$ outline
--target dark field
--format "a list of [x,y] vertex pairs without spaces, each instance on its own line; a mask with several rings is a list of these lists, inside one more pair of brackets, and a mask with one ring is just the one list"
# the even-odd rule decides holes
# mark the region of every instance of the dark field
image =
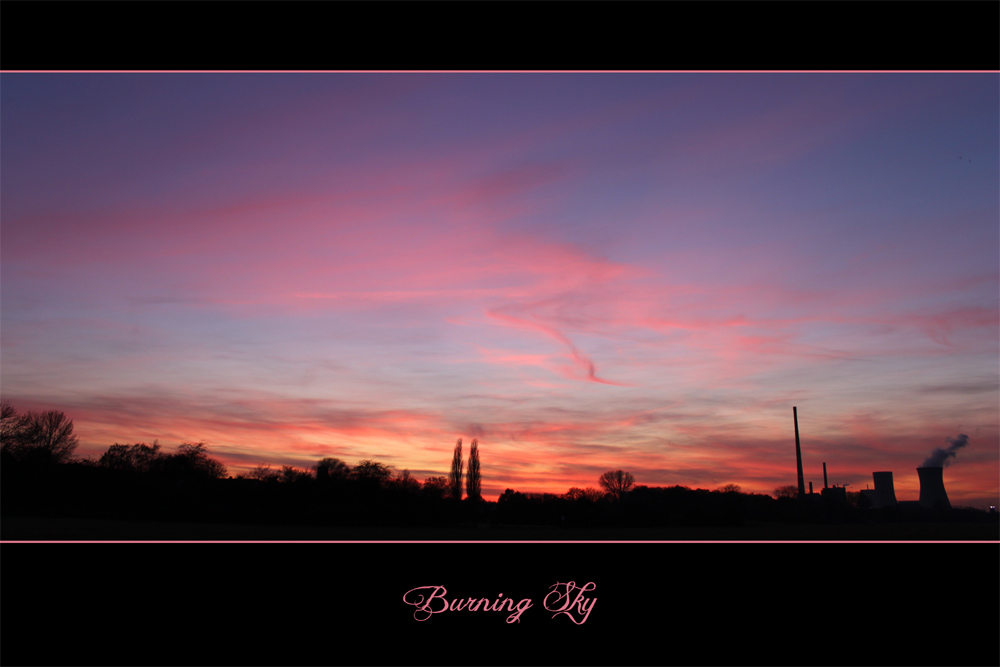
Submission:
[[449,527],[355,527],[300,525],[267,525],[157,522],[41,517],[5,517],[0,520],[0,540],[93,540],[298,541],[627,541],[992,541],[1000,541],[1000,526],[996,521],[981,523],[938,523],[924,522],[881,524],[837,524],[817,525],[767,522],[749,522],[741,526],[597,527],[591,528],[561,528],[518,525]]

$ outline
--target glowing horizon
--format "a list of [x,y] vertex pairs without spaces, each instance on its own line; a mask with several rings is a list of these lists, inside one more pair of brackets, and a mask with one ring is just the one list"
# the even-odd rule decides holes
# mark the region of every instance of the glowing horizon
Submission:
[[732,482],[755,494],[796,483],[792,406],[798,406],[806,484],[822,489],[822,462],[832,483],[864,490],[874,471],[892,470],[898,500],[917,500],[917,466],[960,432],[970,438],[943,474],[953,506],[1000,505],[1000,82],[990,74],[2,74],[1,396],[20,410],[57,408],[74,420],[83,455],[100,456],[111,444],[204,442],[235,474],[261,463],[307,468],[323,457],[378,460],[419,479],[447,474],[455,439],[480,442],[484,496],[492,500],[507,488],[558,493],[590,486],[609,468],[631,471],[639,484],[715,489]]

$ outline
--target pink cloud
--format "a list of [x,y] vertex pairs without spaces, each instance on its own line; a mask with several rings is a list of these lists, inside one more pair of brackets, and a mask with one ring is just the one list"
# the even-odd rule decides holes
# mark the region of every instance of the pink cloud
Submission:
[[580,352],[568,337],[552,327],[501,313],[491,311],[486,314],[492,318],[516,327],[540,331],[550,337],[554,339],[567,348],[573,363],[571,368],[564,367],[566,377],[573,379],[583,379],[587,381],[619,386],[625,386],[620,383],[597,377],[594,362],[588,357]]

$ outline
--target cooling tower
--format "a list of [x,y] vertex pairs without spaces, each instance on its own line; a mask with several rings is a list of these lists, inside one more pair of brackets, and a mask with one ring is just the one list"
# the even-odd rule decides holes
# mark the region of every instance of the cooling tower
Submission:
[[921,507],[932,509],[947,509],[951,508],[943,483],[943,467],[919,467],[917,469],[920,485],[919,503]]
[[875,491],[872,499],[874,508],[894,507],[898,504],[894,493],[893,476],[892,472],[873,472]]

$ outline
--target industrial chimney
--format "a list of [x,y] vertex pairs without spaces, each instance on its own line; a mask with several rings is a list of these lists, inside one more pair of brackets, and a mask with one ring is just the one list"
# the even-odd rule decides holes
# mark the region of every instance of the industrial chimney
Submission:
[[797,407],[793,406],[793,415],[795,430],[796,451],[797,465],[798,497],[803,498],[805,494],[805,490],[801,452],[797,416]]
[[898,504],[894,493],[893,474],[889,471],[882,472],[873,472],[874,483],[875,487],[874,491],[873,504],[873,508],[894,507]]
[[917,467],[920,485],[919,503],[921,507],[932,509],[947,509],[951,508],[943,483],[943,467]]

